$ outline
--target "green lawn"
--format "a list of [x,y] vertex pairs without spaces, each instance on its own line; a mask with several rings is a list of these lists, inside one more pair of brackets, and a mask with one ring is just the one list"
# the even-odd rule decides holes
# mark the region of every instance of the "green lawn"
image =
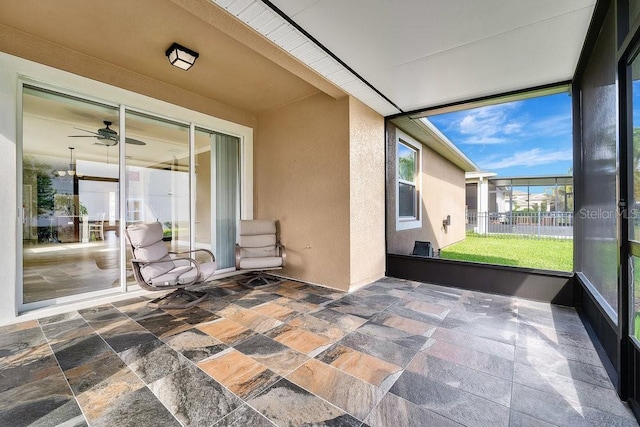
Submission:
[[550,270],[573,271],[573,239],[542,239],[499,236],[501,237],[468,235],[465,240],[450,246],[441,250],[440,256],[444,259],[452,259],[503,265],[526,267]]

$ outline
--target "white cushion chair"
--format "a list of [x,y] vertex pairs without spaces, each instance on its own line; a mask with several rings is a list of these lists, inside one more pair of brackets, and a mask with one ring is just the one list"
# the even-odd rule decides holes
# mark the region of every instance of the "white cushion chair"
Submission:
[[282,281],[266,272],[281,269],[285,266],[286,258],[285,247],[277,240],[277,228],[275,220],[241,220],[239,230],[239,241],[236,245],[236,259],[235,266],[238,271],[245,271],[249,273],[248,279],[237,282],[244,287],[251,289],[263,288],[278,284]]
[[[155,299],[148,304],[153,307],[170,308],[189,308],[203,300],[207,297],[207,293],[190,290],[186,287],[200,284],[211,278],[217,267],[213,253],[204,249],[176,252],[170,252],[163,240],[163,232],[162,225],[158,222],[151,223],[138,223],[127,226],[125,233],[133,253],[131,261],[134,276],[138,284],[144,289],[152,291],[166,291],[174,288],[174,292]],[[205,253],[209,261],[202,263],[188,256],[197,252]]]

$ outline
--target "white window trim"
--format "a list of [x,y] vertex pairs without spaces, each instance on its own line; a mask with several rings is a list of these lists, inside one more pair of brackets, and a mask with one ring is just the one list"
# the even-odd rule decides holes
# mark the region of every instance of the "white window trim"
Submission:
[[[396,154],[395,167],[396,173],[394,186],[396,194],[395,203],[396,230],[405,230],[422,228],[421,196],[422,184],[422,145],[418,142],[400,130],[396,130],[396,135],[395,148]],[[399,204],[398,183],[400,182],[398,162],[398,147],[400,143],[416,150],[417,154],[416,192],[416,210],[417,218],[401,218],[399,215]]]

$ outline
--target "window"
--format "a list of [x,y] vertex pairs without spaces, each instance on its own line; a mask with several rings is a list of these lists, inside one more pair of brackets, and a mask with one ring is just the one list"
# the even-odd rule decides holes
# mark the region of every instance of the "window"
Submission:
[[399,131],[396,144],[396,152],[397,186],[396,209],[396,228],[399,230],[418,228],[422,226],[421,216],[419,210],[420,203],[419,202],[420,184],[419,180],[421,168],[421,160],[420,144],[410,138]]

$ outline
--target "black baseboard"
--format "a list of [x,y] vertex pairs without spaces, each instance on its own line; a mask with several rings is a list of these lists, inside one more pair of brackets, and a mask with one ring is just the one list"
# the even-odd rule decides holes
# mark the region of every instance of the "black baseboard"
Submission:
[[387,254],[387,276],[483,292],[512,296],[560,305],[576,307],[580,302],[580,295],[577,291],[573,273],[568,273],[513,267],[486,264],[407,255]]

